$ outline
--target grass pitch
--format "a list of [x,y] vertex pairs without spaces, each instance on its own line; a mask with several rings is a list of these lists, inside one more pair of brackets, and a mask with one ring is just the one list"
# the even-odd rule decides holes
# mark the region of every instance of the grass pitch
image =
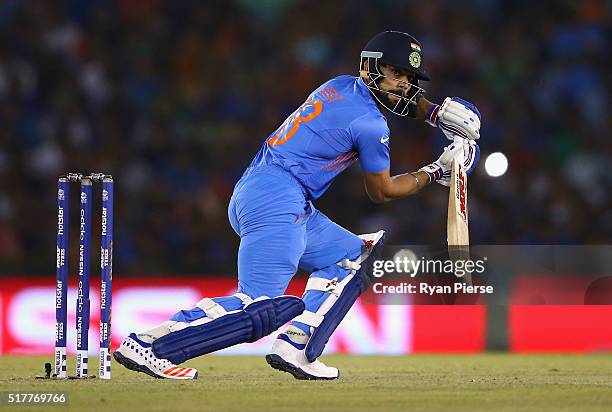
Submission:
[[[46,406],[44,410],[67,409],[71,410],[146,411],[392,411],[612,411],[612,354],[586,355],[527,355],[485,354],[481,355],[418,355],[399,357],[324,356],[324,362],[341,368],[341,379],[337,381],[298,381],[288,374],[271,369],[262,357],[203,357],[185,364],[199,369],[200,378],[195,381],[155,380],[143,374],[129,371],[113,361],[112,381],[89,380],[79,381],[34,380],[33,376],[42,374],[44,361],[51,361],[51,357],[0,357],[0,391],[67,392],[70,405],[59,408]],[[1,410],[41,410],[37,407],[20,407],[0,405]],[[69,370],[74,369],[74,358],[69,358]],[[91,355],[90,360],[95,364],[98,358]]]

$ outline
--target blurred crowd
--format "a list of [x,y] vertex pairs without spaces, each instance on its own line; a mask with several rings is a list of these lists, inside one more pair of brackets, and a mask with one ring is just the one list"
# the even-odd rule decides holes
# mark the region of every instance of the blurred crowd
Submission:
[[[604,171],[612,161],[611,118],[608,114],[612,82],[611,3],[601,0],[551,1],[497,0],[364,1],[241,0],[229,1],[94,0],[43,1],[1,0],[0,5],[0,273],[50,273],[55,269],[56,177],[68,171],[100,171],[116,176],[115,271],[119,273],[235,273],[238,239],[227,222],[227,205],[233,186],[264,140],[321,82],[340,74],[356,74],[361,49],[370,37],[386,28],[407,31],[423,42],[424,61],[433,81],[423,84],[429,99],[440,103],[446,96],[459,96],[475,103],[483,114],[481,153],[502,152],[509,157],[509,171],[500,178],[487,177],[482,162],[468,184],[472,243],[609,243],[612,235],[611,174]],[[445,244],[447,191],[439,185],[428,188],[417,196],[378,206],[367,200],[357,164],[341,176],[316,206],[331,218],[356,233],[388,228],[391,243]],[[412,171],[437,158],[445,140],[441,132],[420,122],[388,115],[394,172]]]

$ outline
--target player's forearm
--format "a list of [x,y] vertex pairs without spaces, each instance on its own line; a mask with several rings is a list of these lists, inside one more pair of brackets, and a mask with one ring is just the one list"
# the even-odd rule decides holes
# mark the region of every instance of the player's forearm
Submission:
[[429,184],[429,178],[426,172],[415,172],[392,176],[388,183],[378,196],[376,196],[376,201],[379,203],[383,203],[415,194]]

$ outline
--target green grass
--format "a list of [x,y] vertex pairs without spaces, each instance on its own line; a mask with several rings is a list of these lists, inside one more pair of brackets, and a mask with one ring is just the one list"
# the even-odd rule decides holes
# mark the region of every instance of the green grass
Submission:
[[[341,380],[331,382],[294,380],[290,375],[270,369],[262,357],[203,357],[185,364],[200,369],[200,378],[195,381],[154,380],[146,375],[130,371],[113,362],[113,379],[109,381],[92,380],[78,381],[34,380],[34,376],[42,373],[44,362],[51,359],[38,357],[0,357],[0,391],[64,391],[69,394],[69,410],[104,410],[110,412],[145,410],[150,411],[326,411],[495,411],[612,411],[612,354],[584,355],[527,355],[486,354],[482,355],[419,355],[399,357],[326,356],[324,361],[341,369]],[[0,406],[0,409],[19,411],[27,408]],[[74,359],[69,357],[69,368],[74,370]],[[46,407],[42,410],[53,410],[57,408]]]

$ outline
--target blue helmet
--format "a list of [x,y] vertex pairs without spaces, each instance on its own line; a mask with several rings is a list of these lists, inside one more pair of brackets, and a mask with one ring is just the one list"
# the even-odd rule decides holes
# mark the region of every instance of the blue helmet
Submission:
[[[361,53],[360,71],[365,71],[368,79],[365,83],[379,103],[392,112],[398,115],[414,117],[418,98],[426,91],[417,85],[419,80],[431,80],[424,68],[421,43],[409,34],[397,31],[385,31],[374,36],[366,45]],[[415,75],[409,90],[402,95],[381,89],[378,83],[384,77],[379,68],[380,63],[394,66]],[[381,93],[398,97],[398,102],[394,104],[381,98]],[[368,71],[364,69],[364,61],[368,61]]]

